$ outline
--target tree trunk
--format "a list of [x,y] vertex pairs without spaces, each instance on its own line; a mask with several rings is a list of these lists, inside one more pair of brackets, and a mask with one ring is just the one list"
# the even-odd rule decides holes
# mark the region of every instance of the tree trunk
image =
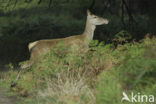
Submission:
[[149,7],[148,5],[149,9],[149,31],[152,35],[156,35],[156,0],[148,0]]

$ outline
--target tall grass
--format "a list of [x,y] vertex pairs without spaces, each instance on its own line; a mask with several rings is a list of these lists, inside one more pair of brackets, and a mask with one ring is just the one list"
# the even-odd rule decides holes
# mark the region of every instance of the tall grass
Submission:
[[[143,94],[152,94],[156,96],[156,76],[155,78],[156,70],[156,43],[155,45],[156,38],[146,38],[137,42],[130,42],[130,40],[137,37],[141,38],[147,30],[147,22],[148,18],[145,16],[141,16],[135,15],[135,19],[139,22],[132,27],[125,28],[122,24],[119,16],[109,13],[105,13],[101,16],[109,18],[110,22],[107,26],[101,26],[97,28],[94,38],[103,42],[92,41],[88,50],[84,50],[82,49],[71,52],[70,51],[69,47],[62,45],[57,46],[47,54],[42,56],[38,62],[37,62],[30,68],[24,69],[16,87],[11,89],[11,91],[23,97],[22,101],[18,104],[121,104],[122,92],[124,91],[129,94],[131,92],[140,92]],[[11,63],[7,65],[8,71],[0,73],[0,86],[6,87],[9,91],[10,84],[15,79],[17,72],[17,68],[13,65],[29,58],[29,54],[27,48],[27,44],[30,42],[41,39],[58,38],[66,37],[72,35],[76,35],[82,33],[85,26],[86,10],[88,6],[87,2],[78,4],[79,0],[65,5],[62,0],[59,5],[56,0],[51,8],[48,8],[47,1],[37,6],[37,0],[34,0],[29,4],[20,0],[14,8],[14,0],[10,0],[13,2],[6,8],[0,7],[0,14],[3,14],[0,18],[0,59],[5,63]],[[8,3],[0,4],[1,5],[5,5]]]
[[[156,71],[155,69],[156,57],[155,50],[156,52],[155,42],[155,38],[151,39],[147,38],[138,43],[127,43],[123,45],[119,45],[115,49],[113,45],[105,45],[96,41],[92,41],[90,45],[90,50],[80,50],[75,52],[71,52],[63,45],[56,46],[51,52],[41,57],[39,61],[30,68],[24,70],[16,87],[11,90],[15,92],[24,97],[29,96],[23,103],[30,104],[28,103],[39,104],[61,104],[59,103],[68,104],[80,104],[109,104],[107,103],[116,104],[121,104],[122,93],[123,91],[129,94],[132,92],[144,94],[151,94],[156,96],[155,92],[156,88],[155,75]],[[8,86],[15,77],[17,72],[10,69],[10,71],[2,75],[0,83],[4,86]]]
[[[116,104],[121,104],[122,92],[125,92],[130,94],[131,92],[144,94],[145,95],[152,95],[156,96],[156,91],[155,93],[156,87],[156,83],[155,79],[156,79],[155,75],[156,71],[156,64],[155,66],[156,60],[155,53],[153,53],[156,49],[155,38],[151,39],[147,38],[140,43],[120,45],[112,52],[112,55],[118,60],[115,66],[114,64],[112,68],[108,71],[104,71],[98,76],[99,78],[99,80],[97,88],[96,88],[98,92],[96,97],[98,98],[96,99],[98,104],[109,104],[107,103]],[[152,59],[151,56],[151,52],[152,54]],[[138,103],[136,104],[140,104],[142,103]]]

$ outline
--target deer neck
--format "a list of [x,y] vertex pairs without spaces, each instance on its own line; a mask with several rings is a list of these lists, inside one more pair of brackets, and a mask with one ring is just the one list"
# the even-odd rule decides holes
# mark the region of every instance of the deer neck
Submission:
[[83,35],[85,39],[84,40],[88,42],[91,42],[89,41],[93,40],[94,33],[96,26],[90,23],[88,19],[87,18],[85,29],[83,34],[81,35]]

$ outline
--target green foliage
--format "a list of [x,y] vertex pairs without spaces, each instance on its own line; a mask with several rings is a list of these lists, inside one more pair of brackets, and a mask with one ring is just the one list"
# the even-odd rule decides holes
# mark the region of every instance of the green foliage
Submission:
[[[137,13],[132,14],[137,22],[137,24],[128,25],[128,16],[125,16],[126,27],[121,23],[120,12],[117,8],[119,8],[120,1],[117,0],[104,10],[103,9],[105,5],[99,0],[96,4],[97,11],[94,13],[96,14],[100,13],[101,17],[107,17],[110,21],[108,25],[99,26],[95,33],[95,41],[91,41],[89,51],[79,49],[78,51],[73,51],[63,44],[59,44],[48,53],[42,56],[39,61],[35,63],[32,67],[24,70],[20,78],[16,87],[10,90],[22,96],[29,96],[27,99],[23,98],[19,104],[49,104],[53,103],[68,104],[95,104],[93,103],[102,104],[120,104],[123,90],[129,93],[133,91],[136,92],[140,92],[144,94],[152,94],[156,96],[155,92],[156,88],[155,80],[156,68],[155,64],[156,62],[156,51],[155,38],[151,39],[147,38],[137,43],[128,43],[128,40],[133,39],[141,39],[148,30],[148,17],[145,15],[141,15]],[[82,33],[85,26],[86,10],[91,1],[87,0],[80,1],[66,0],[54,0],[50,9],[48,6],[49,0],[44,1],[39,5],[37,4],[38,0],[33,0],[30,2],[24,2],[27,0],[18,0],[18,2],[15,6],[15,0],[10,0],[10,3],[6,2],[0,3],[0,55],[0,59],[5,63],[10,63],[6,65],[9,69],[8,72],[4,72],[0,73],[0,86],[10,89],[10,83],[15,79],[17,72],[14,65],[24,60],[28,59],[29,55],[27,48],[28,43],[39,39],[60,38]],[[117,42],[117,47],[109,43]],[[103,41],[101,43],[97,40]],[[113,4],[117,3],[117,5]]]
[[[121,104],[122,92],[124,91],[128,94],[132,92],[144,94],[151,94],[156,96],[155,90],[156,90],[155,80],[156,80],[155,74],[156,72],[156,57],[155,50],[156,52],[155,43],[155,38],[151,39],[147,38],[138,43],[127,43],[123,45],[119,45],[115,50],[112,44],[105,45],[96,41],[92,41],[90,44],[90,51],[86,52],[86,50],[80,50],[75,52],[68,47],[68,49],[62,42],[55,47],[50,52],[43,56],[30,68],[24,70],[20,78],[16,87],[12,89],[12,90],[20,95],[25,96],[29,96],[30,98],[24,100],[21,104],[29,104],[39,102],[42,104],[46,102],[49,104],[63,103],[70,103],[77,104],[77,102],[82,103],[92,104],[92,102],[100,104],[109,104],[107,103],[116,104]],[[1,75],[1,79],[0,84],[3,84],[3,86],[9,86],[10,82],[15,79],[17,71],[10,70],[10,71]],[[12,64],[7,65],[12,67]]]
[[131,33],[130,35],[127,31],[123,30],[121,31],[114,36],[115,39],[120,39],[118,40],[123,39],[127,39],[125,40],[131,39]]
[[118,104],[119,101],[120,103],[121,98],[122,88],[120,86],[120,82],[118,78],[118,76],[114,70],[109,71],[103,72],[98,76],[100,81],[96,88],[97,90],[96,98],[97,104],[110,104],[108,103],[114,104]]
[[[52,4],[51,8],[47,8],[48,6],[49,0],[42,1],[42,3],[38,5],[38,0],[32,0],[31,2],[27,2],[24,0],[19,0],[15,6],[15,0],[10,0],[8,1],[1,1],[0,10],[2,14],[0,17],[0,49],[2,49],[0,52],[1,55],[0,58],[2,60],[6,63],[13,62],[11,63],[16,64],[21,61],[25,60],[29,58],[29,53],[27,49],[28,43],[40,39],[59,38],[68,37],[66,36],[81,34],[85,27],[86,11],[89,6],[90,1],[86,0],[80,1],[61,0],[61,1],[54,0]],[[117,14],[110,12],[107,10],[103,11],[103,6],[100,0],[94,6],[98,9],[92,12],[110,20],[108,25],[99,26],[96,30],[94,38],[101,41],[105,41],[105,43],[112,43],[112,39],[113,40],[127,41],[127,37],[130,38],[134,38],[138,37],[141,38],[147,29],[147,23],[148,17],[144,15],[140,15],[134,14],[136,21],[139,21],[138,24],[133,24],[132,26],[126,27],[123,26],[119,15],[117,9],[112,10],[117,12]],[[115,8],[118,8],[119,5],[115,6],[112,2],[111,5]],[[114,37],[117,32],[121,36]],[[114,3],[119,3],[119,1],[115,1]],[[122,42],[117,42],[120,43]]]
[[[32,13],[32,15],[22,14],[22,12],[20,16],[18,15],[15,16],[13,15],[6,17],[0,17],[0,34],[2,34],[0,38],[0,48],[4,48],[2,49],[4,50],[0,51],[1,55],[1,60],[8,62],[9,61],[16,63],[22,60],[24,60],[29,57],[27,47],[28,43],[36,40],[50,38],[60,38],[68,36],[72,34],[74,35],[75,34],[81,33],[82,29],[83,30],[85,22],[80,20],[75,19],[67,13],[63,14],[60,16],[59,16],[55,13],[56,14],[51,14],[49,10],[47,14],[43,13],[44,11],[40,14],[33,15],[36,13]],[[72,27],[74,28],[71,28],[71,25],[76,25]]]
[[[138,93],[139,92],[142,94],[148,95],[151,94],[155,96],[156,94],[154,91],[156,89],[156,85],[155,81],[156,79],[155,75],[156,71],[156,60],[155,53],[152,52],[155,52],[156,51],[155,42],[155,38],[151,39],[146,38],[142,43],[138,44],[132,44],[128,43],[124,45],[119,45],[112,53],[112,54],[116,60],[116,57],[118,61],[114,67],[108,71],[103,71],[99,76],[99,81],[96,89],[97,89],[98,92],[96,97],[98,98],[96,99],[98,104],[106,104],[110,103],[115,104],[119,104],[121,103],[122,93],[124,91],[131,93],[132,92]],[[153,53],[152,57],[151,59],[150,53]]]

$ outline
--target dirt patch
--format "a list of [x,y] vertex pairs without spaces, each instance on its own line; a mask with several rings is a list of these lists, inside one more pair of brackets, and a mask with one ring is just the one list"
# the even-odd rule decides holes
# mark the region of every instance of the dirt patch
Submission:
[[0,88],[0,104],[17,104],[18,99],[14,96],[7,96],[7,92],[4,88]]

